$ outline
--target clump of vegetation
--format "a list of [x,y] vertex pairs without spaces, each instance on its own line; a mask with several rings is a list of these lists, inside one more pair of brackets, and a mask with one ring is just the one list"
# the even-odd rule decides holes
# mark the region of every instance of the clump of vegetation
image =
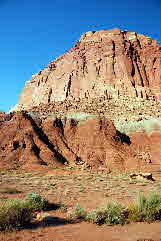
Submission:
[[27,199],[26,199],[31,206],[33,210],[37,211],[46,210],[48,209],[49,205],[49,204],[48,200],[38,194],[34,193],[28,193],[27,195]]
[[112,202],[108,202],[105,206],[93,210],[86,215],[86,220],[90,222],[95,223],[99,225],[103,224],[112,225],[120,224],[122,225],[127,223],[131,220],[132,221],[138,222],[147,221],[149,222],[157,220],[161,220],[161,194],[151,193],[149,195],[145,196],[144,194],[140,193],[139,192],[138,198],[137,196],[136,202],[131,204],[126,208],[120,204]]
[[102,224],[113,225],[118,224],[122,224],[122,225],[126,223],[127,222],[126,218],[127,216],[125,207],[120,204],[112,202],[108,202],[105,206],[98,209],[95,209],[88,213],[86,217],[86,219],[87,221],[101,225]]
[[63,213],[67,213],[68,209],[66,205],[61,203],[59,206],[59,211]]
[[161,194],[154,193],[150,193],[146,198],[145,195],[141,193],[139,193],[136,202],[128,207],[129,213],[129,219],[135,221],[150,221],[161,220]]
[[0,230],[12,229],[13,228],[19,227],[30,222],[32,218],[32,208],[29,203],[24,200],[14,199],[10,199],[6,200],[0,201]]
[[87,212],[79,205],[81,204],[76,204],[76,206],[72,209],[73,210],[69,212],[68,215],[69,218],[81,219],[85,219],[86,215],[87,215]]
[[15,198],[0,201],[0,228],[1,232],[3,230],[16,228],[24,225],[30,223],[30,222],[33,217],[33,212],[36,211],[46,210],[49,204],[47,200],[39,195],[34,193],[29,193],[26,199],[25,200],[13,199]]

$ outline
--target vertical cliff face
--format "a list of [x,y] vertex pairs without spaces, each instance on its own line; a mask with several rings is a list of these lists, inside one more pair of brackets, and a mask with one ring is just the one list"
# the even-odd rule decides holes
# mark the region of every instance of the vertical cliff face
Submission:
[[19,97],[19,101],[17,109],[26,109],[56,101],[62,101],[66,99],[91,98],[105,95],[105,99],[111,96],[128,95],[141,97],[146,99],[149,98],[157,98],[161,99],[161,46],[155,40],[151,40],[150,38],[140,34],[136,34],[135,32],[121,31],[117,29],[112,30],[91,31],[82,35],[80,39],[73,48],[72,48],[62,56],[53,61],[44,69],[35,75],[33,75],[31,80],[27,81],[26,84]]

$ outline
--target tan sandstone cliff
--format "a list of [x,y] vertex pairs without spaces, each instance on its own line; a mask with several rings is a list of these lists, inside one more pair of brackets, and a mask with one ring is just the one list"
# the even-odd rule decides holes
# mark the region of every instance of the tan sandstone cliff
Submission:
[[114,29],[110,30],[94,31],[87,32],[81,36],[80,40],[67,52],[63,56],[59,57],[53,61],[45,68],[38,73],[32,76],[31,80],[27,81],[24,88],[20,94],[19,101],[14,110],[30,109],[34,106],[38,106],[42,104],[47,104],[56,101],[62,101],[66,99],[73,99],[92,98],[96,96],[103,96],[108,99],[109,97],[122,95],[126,94],[127,95],[149,99],[153,98],[157,99],[161,99],[161,46],[154,40],[141,34],[137,34],[134,32],[122,31],[118,29]]

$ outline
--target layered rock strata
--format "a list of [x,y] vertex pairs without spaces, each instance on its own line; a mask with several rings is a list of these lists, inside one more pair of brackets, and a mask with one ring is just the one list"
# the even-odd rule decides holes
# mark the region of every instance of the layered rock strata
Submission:
[[53,61],[45,68],[38,73],[32,76],[32,79],[26,82],[25,86],[20,95],[18,104],[13,110],[30,109],[35,106],[39,106],[43,104],[47,104],[59,101],[70,100],[79,100],[84,98],[88,99],[96,97],[103,97],[107,99],[115,97],[118,98],[123,95],[128,95],[145,99],[152,99],[161,100],[161,46],[154,40],[141,34],[137,34],[134,32],[122,31],[118,29],[112,29],[114,30],[91,31],[82,35],[80,39],[73,48],[66,52],[63,56],[59,57]]

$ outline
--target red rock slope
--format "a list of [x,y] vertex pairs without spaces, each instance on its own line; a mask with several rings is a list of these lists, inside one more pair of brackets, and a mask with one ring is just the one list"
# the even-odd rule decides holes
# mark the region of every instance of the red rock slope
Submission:
[[15,169],[23,168],[28,169],[35,168],[42,166],[56,167],[67,163],[70,165],[82,166],[94,168],[105,167],[111,170],[115,169],[124,170],[137,169],[139,162],[134,158],[134,154],[129,145],[131,141],[125,136],[121,135],[116,130],[111,121],[103,120],[88,120],[78,124],[75,120],[67,120],[61,121],[59,118],[52,121],[43,121],[39,120],[35,121],[26,113],[18,113],[16,114],[7,116],[6,120],[1,120],[0,125],[0,168]]

